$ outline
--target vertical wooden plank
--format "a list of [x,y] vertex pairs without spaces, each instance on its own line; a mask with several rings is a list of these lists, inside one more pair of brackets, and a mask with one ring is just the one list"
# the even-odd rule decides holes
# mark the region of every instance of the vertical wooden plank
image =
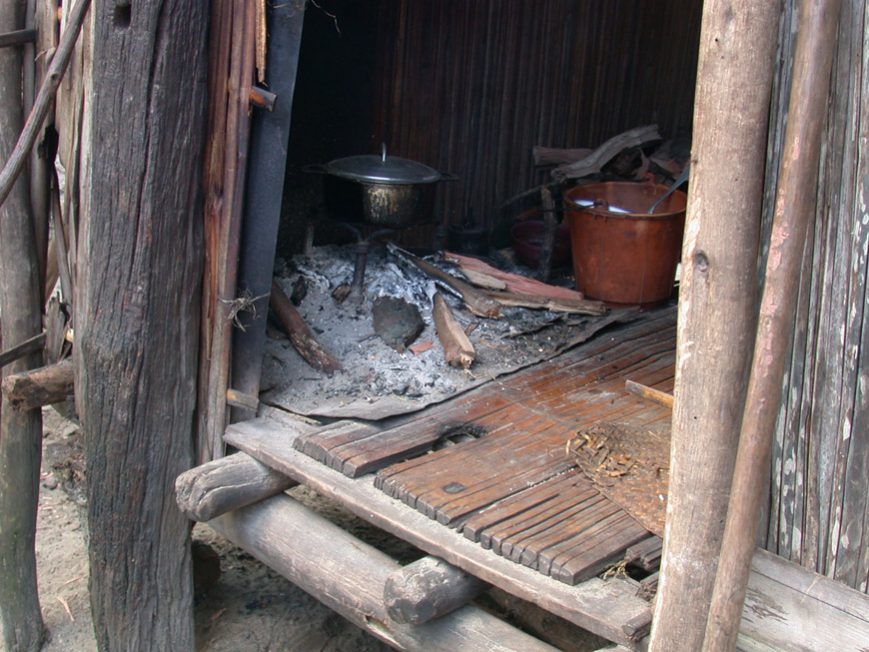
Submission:
[[93,7],[93,118],[91,138],[94,183],[88,189],[91,211],[83,217],[76,303],[76,354],[79,409],[86,440],[91,604],[98,646],[106,650],[188,650],[193,648],[192,587],[188,521],[174,503],[174,478],[192,465],[201,271],[201,155],[204,137],[206,90],[206,37],[210,2],[172,0],[161,3],[100,3]]

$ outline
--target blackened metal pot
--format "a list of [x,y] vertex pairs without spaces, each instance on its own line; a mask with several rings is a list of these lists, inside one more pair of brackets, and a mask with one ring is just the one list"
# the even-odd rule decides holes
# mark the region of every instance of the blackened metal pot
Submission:
[[431,219],[435,185],[440,181],[455,180],[452,175],[443,174],[421,163],[393,156],[387,156],[384,144],[381,156],[371,155],[354,156],[335,160],[323,165],[306,166],[305,171],[325,174],[324,190],[326,206],[333,219],[348,222],[364,222],[384,228],[404,228],[426,223]]

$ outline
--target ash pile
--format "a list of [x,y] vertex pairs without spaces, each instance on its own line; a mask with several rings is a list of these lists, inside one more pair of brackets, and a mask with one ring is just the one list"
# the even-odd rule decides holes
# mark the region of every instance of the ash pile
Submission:
[[624,314],[607,311],[601,303],[585,300],[576,291],[541,283],[518,275],[503,273],[477,259],[441,253],[424,260],[390,245],[371,246],[362,292],[350,293],[356,253],[354,246],[327,245],[279,264],[275,281],[286,296],[293,296],[299,324],[306,326],[313,343],[330,363],[312,366],[301,353],[297,337],[288,338],[284,328],[270,327],[264,360],[261,402],[296,414],[317,417],[377,419],[412,412],[529,365],[553,357],[611,323],[624,319]]

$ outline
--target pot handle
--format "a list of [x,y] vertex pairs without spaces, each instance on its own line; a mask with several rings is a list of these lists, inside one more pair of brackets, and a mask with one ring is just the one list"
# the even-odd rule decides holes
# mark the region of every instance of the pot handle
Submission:
[[328,171],[325,165],[321,164],[310,164],[302,166],[301,170],[306,173],[321,174],[328,174]]
[[441,172],[439,181],[452,182],[458,181],[460,177],[454,174],[445,172]]

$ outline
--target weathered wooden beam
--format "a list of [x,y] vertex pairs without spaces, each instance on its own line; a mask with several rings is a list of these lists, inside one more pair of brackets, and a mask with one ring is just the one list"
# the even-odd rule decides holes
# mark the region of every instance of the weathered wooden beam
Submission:
[[768,496],[768,476],[776,421],[779,416],[784,370],[790,339],[782,335],[792,329],[799,285],[799,277],[808,226],[817,208],[818,167],[823,129],[826,117],[830,78],[841,0],[820,0],[801,4],[786,134],[756,339],[719,564],[706,629],[704,649],[722,652],[733,649],[736,643],[752,558],[756,547],[761,508]]
[[211,461],[182,473],[175,481],[175,495],[178,506],[187,517],[194,521],[205,522],[239,508],[255,503],[284,491],[297,483],[286,476],[269,468],[243,452],[239,452]]
[[74,367],[72,359],[67,359],[56,364],[8,375],[2,380],[2,393],[14,409],[21,411],[29,410],[64,401],[74,393]]
[[650,646],[652,652],[701,649],[722,534],[745,392],[756,313],[758,246],[770,99],[780,6],[776,3],[758,4],[749,0],[704,3],[695,99],[690,187],[682,255],[682,278],[680,287],[675,392],[666,536]]
[[433,622],[421,625],[400,624],[390,619],[383,601],[384,588],[388,577],[400,568],[399,564],[382,552],[366,544],[288,496],[280,495],[221,516],[209,523],[213,528],[358,626],[397,649],[452,652],[456,650],[498,652],[522,650],[526,652],[550,652],[555,649],[476,607],[466,606]]
[[211,1],[191,0],[180,3],[95,3],[93,16],[91,117],[89,135],[92,183],[81,184],[89,210],[82,213],[74,305],[77,405],[84,433],[87,468],[91,612],[99,650],[194,650],[193,593],[188,520],[175,505],[173,479],[193,465],[197,359],[202,275],[202,156],[206,126],[207,41]]
[[396,622],[417,625],[432,621],[463,606],[486,590],[490,586],[484,582],[436,557],[427,556],[391,573],[385,580],[383,599],[389,617]]

